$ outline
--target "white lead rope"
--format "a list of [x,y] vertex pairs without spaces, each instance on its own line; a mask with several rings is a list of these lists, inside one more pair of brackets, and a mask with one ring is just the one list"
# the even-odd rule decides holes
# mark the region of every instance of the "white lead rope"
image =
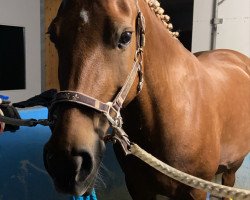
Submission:
[[200,189],[210,193],[211,194],[219,197],[223,197],[234,198],[237,200],[250,200],[250,191],[246,190],[229,187],[210,182],[193,176],[186,173],[180,171],[164,163],[142,149],[136,144],[131,144],[131,154],[139,158],[143,161],[148,164],[152,167],[171,178],[191,187],[198,189]]

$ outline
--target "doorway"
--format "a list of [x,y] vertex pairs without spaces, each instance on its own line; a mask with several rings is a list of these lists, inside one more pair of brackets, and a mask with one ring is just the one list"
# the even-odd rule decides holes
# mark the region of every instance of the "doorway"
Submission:
[[170,16],[174,29],[174,31],[178,31],[180,34],[179,39],[187,49],[191,51],[192,43],[192,35],[193,17],[193,13],[194,1],[192,0],[160,0],[161,6],[165,11],[166,14]]

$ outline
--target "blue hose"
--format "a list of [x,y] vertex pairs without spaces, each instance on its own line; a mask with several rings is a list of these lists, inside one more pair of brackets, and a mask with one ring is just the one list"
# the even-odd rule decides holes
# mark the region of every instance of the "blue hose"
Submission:
[[71,199],[69,200],[97,200],[97,197],[94,189],[91,194],[88,196],[75,196],[71,197]]

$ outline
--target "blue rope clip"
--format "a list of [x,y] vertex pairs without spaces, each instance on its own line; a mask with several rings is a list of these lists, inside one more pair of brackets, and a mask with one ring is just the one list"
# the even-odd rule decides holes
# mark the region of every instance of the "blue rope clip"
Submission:
[[96,194],[94,189],[91,194],[88,196],[74,196],[69,200],[97,200]]
[[4,95],[0,95],[0,99],[2,99],[4,101],[8,101],[9,100],[9,96]]

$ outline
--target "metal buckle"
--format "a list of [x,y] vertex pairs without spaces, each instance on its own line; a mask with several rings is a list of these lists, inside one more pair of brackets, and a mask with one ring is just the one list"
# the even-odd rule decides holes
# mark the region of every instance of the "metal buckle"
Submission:
[[[127,135],[122,128],[123,122],[120,112],[113,108],[113,104],[112,102],[108,102],[109,108],[107,112],[103,114],[107,117],[107,118],[111,125],[113,129],[113,134],[108,135],[105,137],[105,141],[110,141],[114,143],[119,142],[125,154],[126,155],[130,154],[130,142]],[[110,112],[111,108],[114,112],[115,110],[116,116],[113,118],[110,114]]]
[[139,63],[138,72],[139,79],[139,83],[137,87],[137,93],[139,94],[141,91],[143,87],[144,80],[143,75],[142,67],[141,63]]
[[137,87],[137,93],[139,94],[141,92],[143,85],[144,81],[142,68],[143,56],[143,50],[144,49],[141,48],[137,49],[137,50],[135,54],[135,62],[137,62],[138,69],[139,83]]
[[145,27],[146,27],[145,23],[145,19],[142,13],[143,12],[138,12],[137,23],[138,28],[139,42],[138,40],[140,48],[143,48],[145,45]]
[[107,118],[113,128],[116,127],[117,127],[121,128],[123,124],[123,120],[120,114],[120,112],[115,110],[116,109],[112,108],[115,112],[116,111],[116,116],[114,117],[113,118],[110,114],[110,109],[111,111],[110,107],[107,113],[104,113],[104,114]]
[[104,137],[105,142],[109,142],[109,141],[113,143],[114,144],[116,144],[118,142],[120,144],[125,155],[126,156],[130,154],[131,154],[131,149],[130,151],[131,145],[131,143],[129,139],[127,134],[126,134],[122,128],[118,127],[114,127],[113,129],[113,133],[108,135]]
[[[131,143],[127,135],[119,135],[116,133],[115,135],[114,133],[113,139],[113,143],[119,142],[118,143],[120,144],[125,155],[126,156],[130,154],[131,154],[131,149],[130,151],[131,145]],[[116,129],[113,131],[118,132],[120,132]]]

